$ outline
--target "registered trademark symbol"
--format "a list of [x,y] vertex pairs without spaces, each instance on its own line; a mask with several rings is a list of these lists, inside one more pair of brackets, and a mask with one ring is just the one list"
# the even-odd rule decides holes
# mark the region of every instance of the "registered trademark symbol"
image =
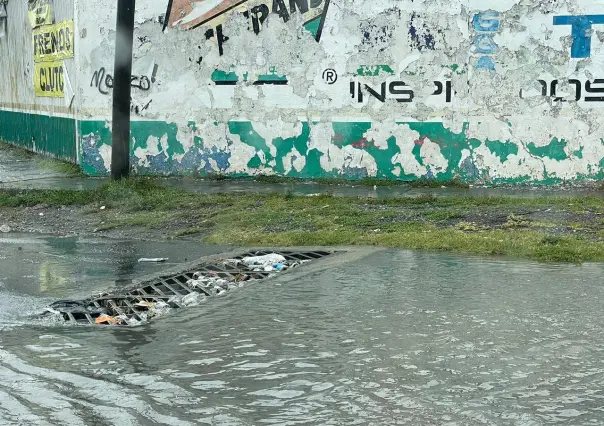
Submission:
[[322,75],[323,80],[328,84],[332,85],[332,84],[336,83],[338,79],[338,75],[334,69],[329,68],[324,71]]

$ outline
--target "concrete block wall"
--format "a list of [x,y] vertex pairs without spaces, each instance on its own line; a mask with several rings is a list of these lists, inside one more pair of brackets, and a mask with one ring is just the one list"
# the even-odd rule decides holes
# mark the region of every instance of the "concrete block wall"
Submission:
[[[602,112],[604,105],[604,0],[452,0],[445,2],[437,0],[149,0],[137,3],[131,107],[133,116],[131,161],[136,174],[199,174],[218,173],[236,176],[267,174],[305,178],[326,177],[401,179],[462,179],[469,182],[502,183],[555,183],[603,178],[604,172],[604,140]],[[111,100],[116,6],[114,0],[77,0],[74,19],[76,23],[75,98],[70,111],[75,114],[78,161],[87,174],[103,175],[109,172],[111,149]]]

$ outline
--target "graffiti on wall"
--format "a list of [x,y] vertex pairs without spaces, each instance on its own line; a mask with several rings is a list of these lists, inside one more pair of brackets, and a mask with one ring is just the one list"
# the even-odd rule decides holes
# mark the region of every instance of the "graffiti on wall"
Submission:
[[[149,20],[138,32],[140,65],[159,60],[165,80],[154,84],[147,68],[137,69],[133,82],[132,114],[147,114],[147,120],[134,120],[132,164],[143,173],[220,173],[238,175],[274,174],[294,177],[341,176],[356,178],[373,175],[384,179],[453,178],[501,182],[543,181],[604,174],[602,132],[593,109],[604,106],[604,79],[598,79],[598,61],[581,61],[580,74],[569,57],[599,54],[602,26],[597,16],[571,20],[552,17],[575,12],[559,4],[544,12],[516,2],[513,11],[491,1],[463,13],[433,0],[431,10],[423,10],[417,0],[387,0],[383,2],[341,0],[330,6],[351,9],[330,15],[320,47],[301,26],[324,21],[321,15],[327,5],[326,1],[223,0],[172,0],[162,21],[170,36],[155,40],[158,28]],[[81,133],[85,164],[96,173],[105,172],[110,161],[111,130],[104,119],[94,123],[85,121]],[[99,68],[105,59],[88,71],[90,108],[99,93],[110,96],[114,86],[111,68]],[[151,58],[152,45],[161,43],[161,56]],[[262,49],[255,50],[253,40],[262,41]]]
[[[106,71],[105,67],[101,67],[93,73],[90,83],[90,87],[95,87],[101,95],[109,95],[114,86],[114,79],[112,75]],[[155,76],[158,66],[154,64],[152,76],[140,75],[132,74],[130,84],[133,89],[137,89],[143,92],[147,92],[151,89],[151,85],[155,82]],[[137,115],[141,115],[144,111],[148,110],[153,100],[149,100],[143,103],[138,102],[131,97],[130,100],[130,111]]]
[[[108,95],[113,86],[114,79],[112,75],[106,72],[106,68],[102,67],[99,70],[94,72],[90,83],[90,87],[96,87],[100,94]],[[149,91],[151,87],[151,79],[144,75],[137,75],[133,74],[131,77],[131,87],[145,91]]]
[[224,54],[224,47],[228,39],[224,25],[231,14],[236,13],[243,15],[249,22],[248,28],[258,35],[267,20],[271,15],[277,16],[285,22],[289,21],[292,16],[299,14],[304,18],[304,27],[311,32],[318,42],[321,37],[324,23],[330,0],[260,0],[169,0],[164,23],[164,29],[168,26],[189,30],[200,27],[208,28],[205,34],[206,39],[213,39],[217,42],[220,55]]

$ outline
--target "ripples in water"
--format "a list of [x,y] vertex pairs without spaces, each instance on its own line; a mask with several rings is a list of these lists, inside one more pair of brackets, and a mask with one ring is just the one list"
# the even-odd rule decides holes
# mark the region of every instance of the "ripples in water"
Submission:
[[282,283],[278,280],[254,284],[207,304],[181,311],[154,323],[136,329],[22,326],[3,332],[0,341],[0,419],[3,424],[151,424],[311,424],[448,424],[452,425],[505,424],[528,425],[553,424],[602,424],[604,369],[602,364],[601,265],[549,265],[398,251],[380,252],[361,261]]

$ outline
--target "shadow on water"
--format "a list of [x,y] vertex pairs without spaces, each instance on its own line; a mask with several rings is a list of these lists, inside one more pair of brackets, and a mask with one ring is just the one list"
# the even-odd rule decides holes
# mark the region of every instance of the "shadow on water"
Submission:
[[119,286],[123,286],[131,283],[135,275],[139,257],[136,252],[136,248],[134,243],[130,241],[125,241],[114,244],[110,251],[113,259],[112,263],[116,266],[116,278],[115,283]]
[[[116,240],[118,241],[105,240],[101,252],[106,253],[107,258],[107,262],[99,263],[97,268],[88,267],[89,274],[102,279],[112,275],[110,271],[114,268],[115,282],[116,285],[130,284],[138,271],[138,259],[144,255],[140,253],[141,244],[126,240]],[[81,245],[87,243],[81,241],[76,235],[72,237],[46,237],[44,240],[50,252],[73,259],[77,257],[82,250]],[[96,263],[92,260],[91,264]]]

